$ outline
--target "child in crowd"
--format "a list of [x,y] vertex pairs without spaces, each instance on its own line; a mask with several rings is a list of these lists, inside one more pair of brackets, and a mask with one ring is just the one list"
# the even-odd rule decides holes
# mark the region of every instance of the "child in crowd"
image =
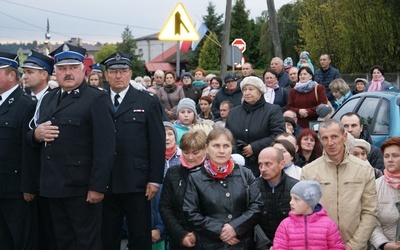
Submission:
[[273,249],[275,250],[286,249],[316,249],[320,250],[325,249],[346,249],[337,226],[327,215],[326,211],[319,202],[322,194],[321,188],[318,182],[311,180],[304,180],[295,184],[291,190],[291,200],[290,202],[291,210],[288,217],[281,222],[276,231],[274,240]]
[[181,136],[182,138],[183,134],[187,132],[193,125],[197,124],[197,116],[196,105],[194,101],[192,99],[188,98],[184,98],[179,101],[177,108],[177,119],[174,123],[174,126],[177,132],[177,143],[179,147]]

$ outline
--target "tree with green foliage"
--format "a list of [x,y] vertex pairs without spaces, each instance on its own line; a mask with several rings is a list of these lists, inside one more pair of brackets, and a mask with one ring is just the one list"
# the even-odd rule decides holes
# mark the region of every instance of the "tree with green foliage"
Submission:
[[140,60],[141,55],[134,54],[137,48],[136,42],[129,27],[126,27],[123,32],[122,35],[122,41],[121,43],[117,43],[117,51],[120,51],[128,54],[132,56],[131,64],[132,74],[133,72],[132,77],[141,76],[145,75],[146,72],[144,63]]
[[198,67],[208,70],[218,69],[220,64],[219,60],[220,56],[220,46],[219,46],[213,41],[211,40],[215,40],[219,38],[217,36],[214,32],[210,32],[208,37],[205,40],[200,53],[199,58],[199,62]]
[[102,61],[110,55],[116,52],[117,50],[117,46],[114,44],[109,44],[102,46],[96,53],[94,58],[96,62],[100,62]]
[[260,65],[265,63],[260,61],[259,46],[259,38],[261,29],[260,25],[255,23],[254,20],[249,20],[249,10],[246,10],[245,1],[243,0],[236,0],[232,8],[231,30],[230,35],[230,42],[237,38],[242,38],[246,43],[246,50],[243,54],[247,61],[251,62],[252,64],[260,66]]
[[223,19],[224,14],[217,14],[216,12],[215,5],[210,0],[207,7],[207,15],[203,16],[203,23],[208,27],[209,31],[214,32],[217,36],[218,40],[221,41],[222,39]]
[[[300,9],[298,4],[287,4],[282,6],[279,10],[277,14],[277,18],[279,29],[281,45],[283,59],[287,57],[292,57],[295,64],[299,59],[299,53],[304,50],[308,50],[308,48],[304,48],[303,44],[300,42],[300,38],[298,32],[300,26],[298,22],[299,15]],[[311,55],[311,58],[316,58],[320,55]]]
[[223,14],[217,14],[215,5],[214,5],[212,1],[208,2],[207,11],[207,15],[203,16],[203,22],[207,27],[209,31],[207,32],[205,37],[200,42],[196,48],[195,51],[192,51],[188,52],[189,64],[194,66],[195,67],[199,66],[200,62],[199,63],[200,53],[205,42],[206,36],[210,36],[210,32],[215,32],[213,33],[217,36],[215,40],[217,41],[221,41],[222,40],[223,18]]
[[336,67],[342,72],[366,72],[373,64],[380,64],[384,66],[387,71],[395,71],[399,61],[393,58],[398,58],[399,52],[398,40],[399,34],[398,25],[398,14],[392,10],[399,4],[394,1],[378,0],[361,0],[357,1],[347,0],[340,1],[328,0],[305,0],[300,2],[301,8],[301,13],[299,19],[301,27],[299,32],[304,44],[312,54],[320,55],[322,53],[328,53],[333,55],[332,59]]

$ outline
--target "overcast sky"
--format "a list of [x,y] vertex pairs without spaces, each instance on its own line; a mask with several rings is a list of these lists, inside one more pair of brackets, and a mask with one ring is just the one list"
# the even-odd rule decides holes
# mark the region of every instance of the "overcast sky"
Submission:
[[[51,42],[60,42],[68,40],[72,37],[78,37],[87,43],[105,42],[114,43],[121,40],[121,34],[126,26],[129,25],[135,38],[159,32],[178,2],[182,3],[194,23],[200,23],[208,5],[209,0],[183,0],[179,1],[171,0],[76,0],[62,1],[58,0],[0,0],[0,42],[29,42],[36,40],[40,43],[44,42],[47,22],[48,17],[50,21]],[[252,18],[260,16],[262,11],[267,9],[266,0],[246,0],[246,7],[249,11]],[[225,14],[225,0],[211,0],[216,7],[217,14]],[[282,5],[293,2],[293,0],[275,0],[275,8],[279,9]]]

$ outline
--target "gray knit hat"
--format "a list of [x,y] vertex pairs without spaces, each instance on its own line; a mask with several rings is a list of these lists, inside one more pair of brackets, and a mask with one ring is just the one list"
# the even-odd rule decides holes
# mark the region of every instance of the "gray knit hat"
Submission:
[[354,83],[356,83],[360,81],[364,83],[365,86],[368,85],[368,81],[364,78],[356,78],[354,81]]
[[318,204],[320,199],[322,195],[322,191],[320,186],[319,183],[313,180],[302,180],[294,185],[291,190],[291,193],[296,195],[298,196],[311,207],[314,209],[317,204]]
[[177,132],[175,127],[171,122],[165,121],[163,123],[165,128],[166,127],[171,128],[175,136],[175,140],[177,143],[178,135],[177,137]]
[[329,105],[325,104],[322,104],[318,105],[316,109],[316,113],[322,118],[328,115],[332,110],[332,109]]
[[177,112],[179,113],[180,110],[184,109],[188,109],[192,110],[195,114],[196,116],[197,114],[196,109],[196,105],[194,101],[192,99],[188,98],[184,98],[180,100],[177,107]]
[[308,60],[309,58],[309,52],[305,51],[304,51],[300,53],[300,59],[304,59]]

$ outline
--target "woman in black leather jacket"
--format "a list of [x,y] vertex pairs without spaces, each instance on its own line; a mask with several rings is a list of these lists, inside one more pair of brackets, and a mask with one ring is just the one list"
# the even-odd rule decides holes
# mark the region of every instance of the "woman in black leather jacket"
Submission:
[[[225,128],[216,128],[210,132],[207,138],[207,147],[208,159],[204,162],[204,166],[196,170],[189,175],[189,182],[187,186],[184,202],[183,209],[191,228],[196,232],[198,249],[254,249],[253,232],[253,228],[259,221],[261,214],[262,204],[260,192],[256,184],[254,175],[249,169],[235,164],[231,158],[232,149],[234,140],[231,132]],[[249,205],[246,204],[247,198],[245,187],[240,172],[240,167],[250,187]]]
[[188,224],[183,212],[183,199],[188,180],[189,173],[195,169],[203,165],[206,155],[206,135],[204,131],[200,130],[190,130],[182,136],[180,143],[182,154],[180,158],[181,164],[169,168],[165,177],[160,200],[159,208],[164,225],[166,226],[169,237],[170,249],[196,249],[197,242],[196,235]]

